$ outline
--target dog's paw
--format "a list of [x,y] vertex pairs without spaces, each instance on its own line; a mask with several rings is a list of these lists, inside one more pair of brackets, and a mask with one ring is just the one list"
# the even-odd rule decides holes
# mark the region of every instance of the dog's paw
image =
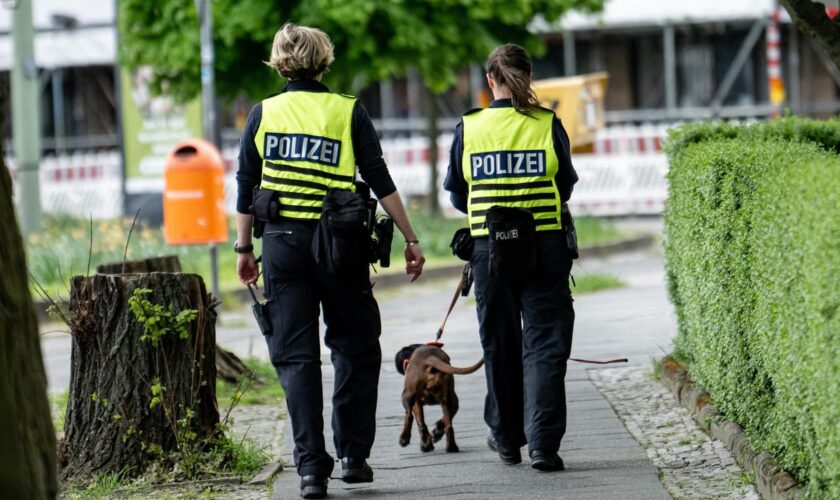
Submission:
[[431,434],[435,443],[441,440],[444,435],[445,435],[444,426],[442,422],[438,422],[433,429]]
[[453,443],[450,447],[449,444],[446,448],[446,452],[449,453],[456,453],[460,451],[458,446],[457,445]]
[[420,448],[422,452],[430,452],[434,450],[434,446],[432,441],[422,442]]
[[409,445],[410,441],[410,436],[400,436],[399,440],[399,444],[401,447],[405,447]]

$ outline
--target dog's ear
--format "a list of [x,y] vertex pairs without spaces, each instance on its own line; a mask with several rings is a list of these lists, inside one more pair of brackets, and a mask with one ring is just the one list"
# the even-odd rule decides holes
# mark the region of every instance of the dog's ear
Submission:
[[403,375],[406,371],[409,365],[409,359],[405,359],[404,361],[403,359],[402,370]]
[[407,361],[420,344],[413,344],[402,348],[396,353],[395,358],[395,367],[397,372],[404,375],[405,372],[404,361]]

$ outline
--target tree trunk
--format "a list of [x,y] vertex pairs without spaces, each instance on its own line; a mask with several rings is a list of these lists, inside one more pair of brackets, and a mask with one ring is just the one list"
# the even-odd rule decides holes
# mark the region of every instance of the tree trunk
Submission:
[[[131,475],[140,475],[155,456],[176,450],[180,432],[187,430],[195,432],[199,440],[212,439],[219,419],[215,398],[215,304],[199,275],[175,273],[78,276],[71,279],[70,326],[73,341],[70,395],[65,422],[65,437],[60,446],[59,455],[62,479],[73,477],[88,478],[95,474],[127,471]],[[128,300],[139,287],[152,290],[145,298],[151,303],[173,308],[176,312],[192,309],[199,313],[189,327],[189,337],[182,340],[175,332],[163,336],[157,349],[148,341],[140,341],[145,330],[128,306]],[[152,408],[152,385],[157,378],[163,387],[162,403]],[[188,425],[175,425],[188,409],[193,409],[195,416]]]
[[[55,498],[57,494],[55,439],[47,396],[47,382],[42,358],[36,318],[28,285],[24,250],[12,201],[12,182],[0,149],[0,254],[0,267],[2,274],[0,287],[0,498],[38,499]],[[0,98],[0,110],[3,102]]]
[[439,214],[439,206],[438,195],[439,191],[438,180],[438,136],[440,135],[437,122],[439,113],[438,112],[437,94],[427,87],[427,106],[428,134],[429,146],[428,150],[429,156],[430,180],[428,209],[431,214]]
[[840,15],[833,20],[828,17],[824,4],[810,0],[781,0],[781,3],[786,9],[796,24],[799,30],[815,39],[840,71]]
[[[138,260],[122,262],[104,263],[97,266],[97,274],[105,274],[141,273],[162,272],[181,272],[181,265],[177,255],[169,255]],[[239,383],[248,371],[243,362],[231,352],[216,345],[216,368],[218,377],[231,383]]]

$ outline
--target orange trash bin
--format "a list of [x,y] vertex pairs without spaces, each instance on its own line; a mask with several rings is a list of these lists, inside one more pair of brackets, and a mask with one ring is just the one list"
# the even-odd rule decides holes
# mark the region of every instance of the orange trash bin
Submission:
[[163,196],[164,233],[167,244],[209,244],[228,242],[228,229],[224,203],[224,168],[221,156],[217,148],[210,142],[200,139],[189,139],[179,143],[167,155],[164,172],[165,186]]

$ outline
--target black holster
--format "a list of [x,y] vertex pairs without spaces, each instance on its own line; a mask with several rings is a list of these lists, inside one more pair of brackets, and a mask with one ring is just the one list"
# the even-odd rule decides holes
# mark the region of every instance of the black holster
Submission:
[[579,258],[579,253],[576,229],[574,225],[574,221],[567,203],[563,203],[561,207],[561,222],[563,231],[565,236],[566,246],[570,256],[573,260]]
[[488,242],[490,275],[494,277],[515,281],[523,281],[532,277],[536,270],[536,226],[532,213],[526,209],[509,207],[493,206],[488,211],[486,217],[486,223],[489,234]]

